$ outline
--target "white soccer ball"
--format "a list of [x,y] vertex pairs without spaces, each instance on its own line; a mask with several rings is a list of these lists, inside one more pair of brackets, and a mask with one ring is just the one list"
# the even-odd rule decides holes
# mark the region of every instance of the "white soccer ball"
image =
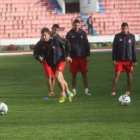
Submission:
[[126,94],[124,94],[119,97],[119,101],[121,105],[129,105],[131,101],[130,97]]
[[8,111],[8,106],[4,103],[0,102],[0,115],[3,115],[7,113]]

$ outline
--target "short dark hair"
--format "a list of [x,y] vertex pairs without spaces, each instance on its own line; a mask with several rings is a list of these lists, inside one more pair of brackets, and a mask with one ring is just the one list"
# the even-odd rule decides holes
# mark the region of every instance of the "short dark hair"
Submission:
[[53,24],[52,28],[60,29],[58,28],[60,28],[58,24]]
[[124,22],[121,24],[121,27],[123,27],[127,26],[128,28],[128,23]]
[[41,31],[41,35],[42,34],[46,32],[49,34],[50,34],[50,30],[48,28],[44,27]]
[[75,19],[73,22],[73,24],[80,23],[80,20],[79,19]]

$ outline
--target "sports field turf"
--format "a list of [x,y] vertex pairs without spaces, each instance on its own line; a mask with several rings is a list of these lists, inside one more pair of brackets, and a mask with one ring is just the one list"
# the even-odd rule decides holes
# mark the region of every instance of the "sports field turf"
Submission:
[[[45,80],[43,67],[31,55],[27,56],[4,56],[0,57],[0,102],[5,102],[9,108],[8,114],[0,116],[0,140],[139,140],[140,138],[140,68],[139,64],[134,70],[133,75],[132,93],[131,97],[132,101],[129,106],[119,106],[118,97],[125,92],[126,86],[126,73],[121,74],[117,88],[117,95],[113,97],[109,96],[112,88],[112,81],[114,74],[114,69],[111,58],[111,53],[96,53],[91,55],[89,63],[89,71],[88,75],[89,79],[89,89],[93,96],[86,96],[84,93],[84,89],[81,76],[79,73],[77,77],[77,94],[71,103],[67,101],[62,104],[58,103],[60,92],[56,82],[55,88],[56,98],[46,100],[42,99],[48,95],[48,91]],[[65,78],[71,88],[70,82],[71,76],[68,72],[68,64],[64,72]]]

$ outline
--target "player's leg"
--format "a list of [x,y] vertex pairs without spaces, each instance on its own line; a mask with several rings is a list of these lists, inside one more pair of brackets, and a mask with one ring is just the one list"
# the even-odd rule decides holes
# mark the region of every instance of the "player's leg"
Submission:
[[91,93],[89,93],[88,87],[88,83],[87,72],[83,72],[81,73],[82,75],[83,81],[85,89],[85,94],[87,95],[91,95]]
[[71,103],[72,101],[72,99],[74,95],[72,92],[71,93],[68,87],[68,85],[63,76],[62,74],[62,76],[64,83],[65,87],[65,91],[67,94],[67,98]]
[[61,95],[60,98],[59,103],[61,103],[65,102],[66,98],[65,90],[65,86],[62,78],[61,72],[57,71],[56,70],[55,74],[57,81],[61,91]]
[[72,101],[73,94],[71,93],[68,87],[68,85],[66,81],[64,80],[63,73],[59,71],[56,71],[55,74],[57,80],[61,91],[61,96],[59,102],[62,103],[66,100],[66,95],[65,93],[66,91],[69,101]]
[[127,76],[127,89],[126,94],[128,95],[132,94],[130,92],[130,89],[132,81],[132,73],[133,71],[132,62],[125,62],[125,69]]
[[43,65],[45,72],[45,76],[47,79],[47,84],[49,91],[49,96],[51,97],[55,97],[55,94],[53,92],[55,81],[55,76],[51,67],[49,66],[48,65],[46,61],[43,63]]
[[63,76],[63,71],[65,67],[66,61],[62,62],[61,62],[56,65],[58,66],[56,66],[54,71],[56,79],[57,79],[58,83],[59,86],[64,97],[65,95],[65,88]]
[[63,81],[64,85],[65,91],[67,94],[69,91],[68,85],[63,76],[63,73],[62,76]]
[[115,72],[115,75],[113,81],[113,86],[111,95],[115,95],[115,91],[118,81],[120,74],[120,70],[119,72]]
[[130,89],[132,81],[132,76],[131,72],[127,72],[127,91],[130,91]]
[[84,87],[85,87],[85,94],[87,95],[91,95],[91,93],[89,93],[88,84],[88,80],[87,73],[88,71],[87,62],[86,58],[80,58],[80,71],[82,75]]
[[49,91],[50,92],[54,91],[52,89],[52,80],[51,75],[49,75],[45,78],[47,78],[47,84]]
[[52,91],[53,91],[55,83],[55,78],[51,78],[52,86]]
[[63,75],[63,71],[65,67],[66,62],[64,61],[65,62],[61,62],[58,64],[57,65],[55,69],[55,75],[59,85],[61,92],[61,96],[59,102],[62,103],[65,101],[66,97],[65,92],[69,95],[67,96],[71,95],[71,92],[69,91],[67,82],[65,81]]
[[87,72],[82,72],[82,76],[85,89],[86,88],[88,88],[88,83]]
[[47,84],[49,91],[49,96],[51,97],[55,97],[55,94],[53,92],[55,82],[55,78],[51,78],[53,77],[50,75],[49,75],[45,78],[47,78]]
[[[64,101],[66,98],[63,97],[66,96],[65,94],[62,93],[65,93],[67,94],[67,99],[71,102],[72,102],[72,99],[74,95],[75,94],[71,93],[68,87],[68,85],[63,76],[63,73],[58,71],[56,71],[56,77],[58,80],[59,85],[61,90],[61,97],[59,101],[60,103]],[[64,88],[63,90],[61,89]],[[64,99],[63,100],[63,98],[64,98]]]
[[70,63],[70,66],[69,71],[72,75],[71,83],[72,87],[72,91],[74,94],[75,96],[76,94],[76,81],[77,73],[79,70],[79,58],[72,58],[72,63]]
[[64,83],[65,87],[65,91],[67,94],[67,98],[71,103],[74,95],[72,92],[71,93],[68,87],[68,85],[63,76],[62,74],[62,76]]
[[[55,76],[58,82],[58,84],[60,88],[62,93],[65,92],[65,88],[64,81],[62,77],[62,73],[60,71],[56,71],[55,74]],[[65,97],[65,94],[64,95]]]
[[111,95],[116,95],[115,91],[119,78],[121,72],[125,71],[124,67],[125,69],[124,64],[124,62],[122,61],[117,61],[117,64],[115,66],[115,73],[114,77],[113,82],[112,92]]
[[73,72],[72,75],[72,91],[76,96],[76,82],[77,72]]

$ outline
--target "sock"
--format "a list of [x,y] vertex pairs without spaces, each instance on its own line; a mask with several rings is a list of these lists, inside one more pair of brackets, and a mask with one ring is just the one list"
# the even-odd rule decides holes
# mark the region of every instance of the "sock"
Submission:
[[85,88],[85,93],[88,93],[89,92],[88,88]]
[[66,96],[64,91],[63,93],[62,91],[61,96]]
[[76,93],[76,89],[72,89],[72,92],[75,93]]
[[68,90],[67,96],[70,96],[71,94],[70,90],[69,92]]

